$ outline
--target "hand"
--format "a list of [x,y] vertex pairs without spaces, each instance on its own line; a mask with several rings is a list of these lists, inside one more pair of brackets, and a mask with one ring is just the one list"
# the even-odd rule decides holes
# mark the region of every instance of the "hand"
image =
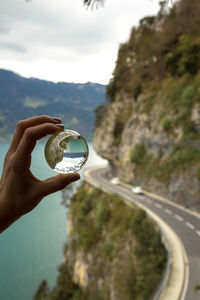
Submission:
[[41,116],[19,121],[10,146],[4,161],[4,166],[0,183],[0,233],[23,215],[29,212],[39,204],[43,197],[62,189],[73,181],[80,179],[79,173],[65,174],[61,174],[42,181],[35,177],[30,170],[31,160],[31,154],[35,146],[37,141],[48,134],[53,134],[65,128],[63,124],[62,126],[60,119],[54,118],[47,116]]

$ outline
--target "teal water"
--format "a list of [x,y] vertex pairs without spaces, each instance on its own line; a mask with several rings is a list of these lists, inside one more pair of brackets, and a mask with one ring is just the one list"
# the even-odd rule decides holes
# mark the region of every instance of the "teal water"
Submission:
[[[47,279],[50,287],[55,284],[57,273],[57,267],[62,263],[63,255],[63,247],[67,239],[67,227],[66,208],[60,204],[62,199],[60,191],[47,197],[31,212],[16,222],[0,235],[0,300],[31,300],[38,286],[42,279]],[[34,151],[31,168],[34,174],[41,179],[47,178],[56,174],[47,164],[44,158],[44,144],[38,143]],[[86,167],[105,163],[101,158],[97,156],[93,149],[92,145],[89,145],[90,155]],[[10,145],[2,143],[0,146],[0,169],[2,173],[3,160],[9,146]]]

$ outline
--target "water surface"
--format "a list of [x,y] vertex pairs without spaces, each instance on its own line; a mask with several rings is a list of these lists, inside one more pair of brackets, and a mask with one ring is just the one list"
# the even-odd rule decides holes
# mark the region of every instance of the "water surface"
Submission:
[[[57,267],[61,264],[63,255],[62,250],[67,239],[66,216],[66,208],[60,204],[62,199],[60,191],[47,197],[30,213],[26,215],[16,222],[0,235],[0,300],[31,300],[35,291],[42,279],[46,278],[51,287],[55,284],[57,273]],[[47,164],[44,158],[44,144],[38,143],[34,151],[31,168],[34,174],[41,179],[45,179],[56,174]],[[86,167],[106,163],[101,158],[96,155],[90,143],[90,155]],[[2,173],[3,160],[9,146],[9,144],[0,143],[0,169]]]

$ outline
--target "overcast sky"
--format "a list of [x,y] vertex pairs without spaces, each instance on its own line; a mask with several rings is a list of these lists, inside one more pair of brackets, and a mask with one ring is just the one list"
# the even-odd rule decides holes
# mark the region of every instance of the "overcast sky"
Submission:
[[24,0],[0,0],[0,67],[14,71],[25,77],[35,77],[52,81],[79,82],[83,83],[89,81],[107,84],[112,74],[117,56],[119,45],[128,39],[131,28],[136,25],[142,17],[158,13],[158,0],[106,0],[104,7],[97,10],[86,9],[82,4],[82,0],[33,0],[29,3]]

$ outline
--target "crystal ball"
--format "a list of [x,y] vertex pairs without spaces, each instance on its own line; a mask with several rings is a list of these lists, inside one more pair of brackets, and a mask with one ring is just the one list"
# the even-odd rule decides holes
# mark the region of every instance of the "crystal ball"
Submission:
[[78,132],[71,130],[64,130],[51,136],[47,141],[45,148],[45,157],[48,164],[54,170],[59,173],[71,173],[76,172],[81,169],[86,162],[89,154],[89,149],[86,140]]

